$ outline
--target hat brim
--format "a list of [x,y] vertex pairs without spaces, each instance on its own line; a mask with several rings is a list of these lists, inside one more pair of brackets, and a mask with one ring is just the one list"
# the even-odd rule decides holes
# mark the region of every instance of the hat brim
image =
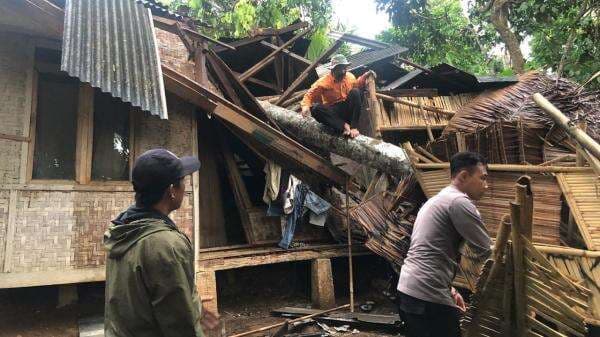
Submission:
[[339,63],[335,65],[331,65],[330,68],[331,69],[333,69],[338,66],[348,66],[352,64],[349,62],[345,63]]
[[182,157],[180,158],[182,165],[183,170],[182,173],[182,177],[193,173],[199,170],[201,166],[201,164],[199,160],[195,157],[191,156],[185,156],[187,157]]

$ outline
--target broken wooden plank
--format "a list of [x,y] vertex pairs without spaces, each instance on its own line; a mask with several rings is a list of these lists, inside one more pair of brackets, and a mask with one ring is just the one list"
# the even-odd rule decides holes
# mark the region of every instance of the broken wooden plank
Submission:
[[[287,49],[285,49],[281,51],[287,55],[291,58],[302,63],[307,66],[311,65],[311,61],[302,56],[295,53]],[[272,50],[277,50],[278,46],[268,42],[264,40],[260,41],[260,44]]]
[[299,39],[307,34],[311,29],[306,29],[292,38],[272,52],[266,57],[246,71],[241,75],[239,77],[240,82],[244,82],[246,80],[251,77],[267,65],[271,63],[276,55],[284,49],[289,47]]

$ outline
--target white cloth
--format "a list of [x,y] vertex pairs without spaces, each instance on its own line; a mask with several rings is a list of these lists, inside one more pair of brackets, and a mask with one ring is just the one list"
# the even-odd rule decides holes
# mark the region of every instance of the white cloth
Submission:
[[295,190],[297,185],[301,183],[301,181],[294,176],[290,175],[288,186],[286,190],[284,198],[283,209],[285,214],[289,214],[293,211],[294,205],[293,201],[294,199]]
[[263,170],[265,174],[265,187],[263,195],[263,201],[268,204],[270,204],[272,200],[276,200],[279,192],[280,181],[281,175],[281,167],[273,162],[268,160]]

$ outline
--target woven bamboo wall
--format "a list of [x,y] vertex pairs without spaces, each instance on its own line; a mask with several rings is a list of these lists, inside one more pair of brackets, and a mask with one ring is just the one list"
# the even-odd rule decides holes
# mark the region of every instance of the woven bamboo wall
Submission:
[[[444,126],[448,124],[449,116],[444,114],[428,111],[398,103],[392,103],[379,99],[381,109],[380,127],[412,127],[419,126],[423,127],[429,124],[432,126]],[[410,101],[417,104],[445,109],[445,110],[456,111],[477,95],[474,94],[458,94],[460,95],[448,96],[422,97],[401,97],[402,99]]]
[[[105,260],[102,236],[112,219],[133,202],[133,192],[129,184],[120,185],[99,183],[82,186],[75,192],[72,182],[48,182],[26,185],[20,183],[21,177],[20,159],[27,146],[22,146],[24,142],[0,139],[0,279],[3,272],[22,273],[52,271],[66,272],[70,270],[101,267]],[[30,74],[33,67],[33,42],[22,36],[0,34],[0,90],[0,133],[22,136],[26,123],[23,117],[31,106],[27,96],[31,94]],[[169,114],[169,121],[137,114],[135,123],[132,153],[137,154],[154,147],[164,147],[179,155],[190,155],[194,152],[192,147],[194,108],[175,96],[167,95]],[[172,41],[173,34],[159,34],[168,40],[160,42],[161,53],[174,67],[193,75],[193,68],[189,67],[185,47]],[[173,218],[182,230],[193,240],[193,198],[190,178],[185,181],[187,191],[181,209],[173,213]],[[6,246],[10,246],[10,255],[6,254]],[[12,240],[6,241],[10,233]]]
[[[31,101],[26,94],[28,79],[31,74],[33,56],[31,46],[27,38],[23,36],[0,32],[0,79],[0,133],[8,135],[24,136],[24,122],[25,110],[30,107]],[[0,158],[11,158],[11,160],[0,160],[0,184],[18,183],[20,166],[21,142],[10,140],[0,139]]]
[[[533,234],[535,243],[560,244],[559,225],[560,225],[561,191],[554,177],[531,173],[534,198]],[[514,200],[514,183],[522,174],[517,172],[490,172],[488,180],[488,190],[482,199],[476,202],[477,206],[486,225],[492,237],[496,234],[502,216],[509,213],[509,202]],[[428,197],[435,195],[450,182],[448,170],[418,171],[417,176],[420,184]]]
[[[108,192],[86,191],[69,192],[63,191],[32,191],[24,190],[17,193],[15,233],[12,256],[10,260],[10,272],[62,271],[72,269],[104,266],[105,254],[101,239],[111,220],[133,202],[132,192]],[[191,238],[192,224],[191,192],[186,194],[182,208],[173,214],[173,219]]]

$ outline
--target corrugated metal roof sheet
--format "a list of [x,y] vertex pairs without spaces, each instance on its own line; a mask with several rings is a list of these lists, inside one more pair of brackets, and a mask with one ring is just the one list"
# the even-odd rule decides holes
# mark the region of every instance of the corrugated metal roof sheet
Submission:
[[[399,54],[407,51],[408,49],[404,47],[396,45],[392,45],[388,47],[383,49],[363,51],[350,56],[346,59],[351,63],[347,71],[351,71],[373,63],[379,61],[394,57]],[[321,76],[329,71],[330,64],[328,63],[318,67],[316,70],[320,77]]]
[[169,10],[169,7],[164,5],[159,2],[155,0],[135,0],[136,2],[144,4],[145,7],[150,8],[153,14],[156,15],[173,19],[178,20],[182,20],[183,18],[182,16]]
[[66,0],[61,69],[71,75],[121,99],[162,118],[168,118],[163,82],[151,13],[144,5],[133,0]]

